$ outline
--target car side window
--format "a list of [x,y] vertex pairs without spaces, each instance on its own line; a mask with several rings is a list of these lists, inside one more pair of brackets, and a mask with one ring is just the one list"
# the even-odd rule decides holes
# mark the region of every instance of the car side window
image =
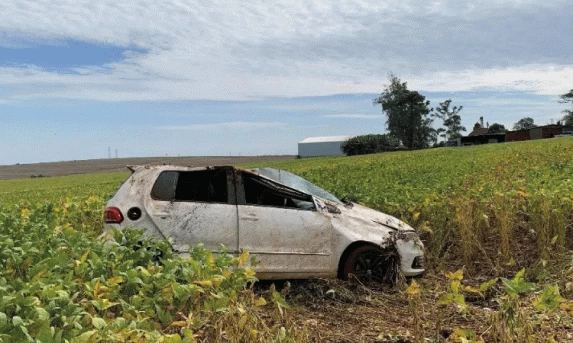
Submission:
[[245,203],[251,205],[255,205],[297,209],[302,210],[316,210],[313,200],[311,196],[291,189],[287,187],[276,184],[271,181],[251,175],[243,174],[243,181],[245,196]]
[[165,171],[160,174],[152,190],[151,195],[153,199],[167,201],[189,201],[219,203],[228,203],[227,171],[223,169],[215,169],[213,170],[187,171]]
[[175,171],[163,171],[158,177],[153,187],[151,192],[151,196],[154,200],[167,201],[173,201],[175,198],[176,189],[179,176],[179,172]]

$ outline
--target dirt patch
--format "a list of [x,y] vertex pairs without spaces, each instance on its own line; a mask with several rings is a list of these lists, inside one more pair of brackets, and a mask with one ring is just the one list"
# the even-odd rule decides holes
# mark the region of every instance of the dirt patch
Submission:
[[[464,309],[455,305],[440,305],[439,300],[443,294],[450,292],[450,286],[447,279],[440,273],[430,271],[422,277],[414,279],[421,285],[420,299],[413,303],[404,292],[411,280],[403,280],[396,286],[375,284],[363,285],[353,282],[334,279],[296,280],[288,281],[263,281],[256,284],[256,292],[262,295],[268,296],[270,286],[274,283],[276,288],[292,307],[286,311],[292,323],[308,330],[312,342],[328,343],[343,342],[415,343],[417,330],[425,342],[460,342],[455,337],[456,330],[472,330],[485,342],[493,342],[492,329],[498,322],[492,315],[500,308],[496,299],[503,295],[501,285],[494,286],[482,297],[465,295],[467,305]],[[533,308],[532,301],[538,294],[533,293],[520,298],[520,307],[528,319],[532,321],[532,341],[541,341],[545,337],[554,337],[557,342],[573,342],[573,318],[565,315],[561,316],[543,314]],[[477,279],[467,279],[464,283],[473,284]],[[415,316],[419,319],[420,325],[416,325]]]
[[103,173],[127,171],[126,165],[161,164],[169,164],[196,167],[212,165],[231,165],[269,161],[295,159],[295,156],[285,155],[279,156],[235,156],[237,157],[213,156],[174,157],[121,158],[117,159],[108,159],[86,160],[46,163],[0,166],[0,179],[12,179],[57,176],[64,176],[78,174]]

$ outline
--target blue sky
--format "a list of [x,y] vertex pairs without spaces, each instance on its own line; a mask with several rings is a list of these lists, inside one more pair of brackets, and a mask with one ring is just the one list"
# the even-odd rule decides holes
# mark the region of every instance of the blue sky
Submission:
[[37,66],[43,69],[60,73],[67,72],[74,72],[74,68],[79,68],[87,66],[103,66],[110,63],[119,62],[125,58],[126,54],[131,53],[143,53],[144,51],[137,49],[126,50],[125,48],[121,47],[108,46],[79,41],[27,42],[24,40],[19,45],[13,46],[0,46],[0,65],[7,67],[16,67]]
[[567,1],[544,2],[515,0],[485,1],[479,3],[448,0],[431,2],[407,0],[363,1],[256,1],[222,5],[209,1],[134,1],[124,4],[109,0],[75,3],[59,0],[42,3],[26,0],[10,0],[0,3],[3,19],[0,23],[0,164],[26,163],[107,157],[108,147],[118,150],[120,156],[296,154],[296,143],[306,137],[324,135],[350,135],[384,132],[384,117],[379,107],[372,106],[372,99],[382,91],[390,71],[431,100],[433,106],[449,98],[464,108],[460,114],[468,131],[482,115],[486,121],[503,123],[508,127],[521,118],[529,115],[538,125],[558,120],[564,107],[557,97],[573,88],[573,10]]

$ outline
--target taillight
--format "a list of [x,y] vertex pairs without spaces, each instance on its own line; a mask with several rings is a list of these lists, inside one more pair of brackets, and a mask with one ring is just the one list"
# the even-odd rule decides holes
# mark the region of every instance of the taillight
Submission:
[[119,208],[115,207],[110,207],[105,209],[104,217],[106,225],[107,224],[119,224],[123,222],[124,218]]

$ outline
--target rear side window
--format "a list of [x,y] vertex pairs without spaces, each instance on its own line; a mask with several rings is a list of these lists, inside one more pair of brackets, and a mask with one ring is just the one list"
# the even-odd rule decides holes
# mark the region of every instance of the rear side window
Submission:
[[173,171],[165,171],[160,174],[152,190],[151,197],[156,200],[169,201],[190,201],[220,203],[228,203],[228,197],[227,174],[226,170],[219,169],[207,170],[183,172]]
[[179,176],[179,172],[173,171],[163,171],[159,176],[155,183],[151,193],[151,197],[156,200],[165,201],[170,201],[175,200],[176,189]]

